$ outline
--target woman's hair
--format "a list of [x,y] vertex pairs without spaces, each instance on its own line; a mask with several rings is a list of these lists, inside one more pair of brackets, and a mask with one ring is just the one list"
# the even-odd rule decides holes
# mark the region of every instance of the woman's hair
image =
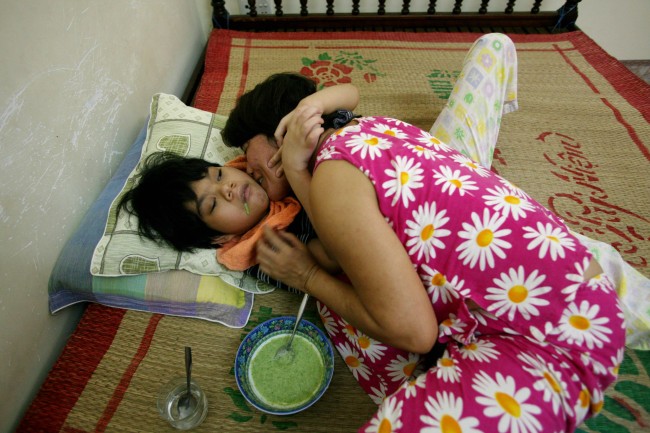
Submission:
[[239,98],[235,107],[229,115],[227,123],[221,133],[224,143],[231,147],[241,147],[249,140],[257,135],[262,134],[268,137],[273,137],[274,133],[282,118],[293,110],[303,98],[316,92],[317,88],[314,81],[300,74],[287,72],[272,75]]
[[223,234],[210,228],[195,214],[186,207],[187,202],[196,201],[196,195],[189,184],[205,177],[209,167],[219,165],[195,158],[185,158],[169,152],[157,152],[147,157],[134,187],[123,195],[118,206],[118,212],[123,209],[136,215],[139,223],[138,230],[141,235],[160,243],[166,243],[178,251],[192,251],[196,248],[209,248],[214,247],[211,241],[214,237]]

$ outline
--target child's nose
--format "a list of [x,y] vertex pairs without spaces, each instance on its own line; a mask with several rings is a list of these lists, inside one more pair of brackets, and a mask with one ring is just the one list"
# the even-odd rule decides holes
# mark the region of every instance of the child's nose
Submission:
[[233,183],[224,183],[222,186],[221,191],[222,195],[228,200],[232,200],[234,198],[235,194],[235,189],[236,185]]

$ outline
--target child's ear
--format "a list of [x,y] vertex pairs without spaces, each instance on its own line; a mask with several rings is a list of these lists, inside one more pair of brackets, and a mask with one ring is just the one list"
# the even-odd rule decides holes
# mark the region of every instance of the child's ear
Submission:
[[238,235],[230,234],[226,234],[222,235],[216,236],[211,239],[211,243],[216,246],[223,246],[237,236]]

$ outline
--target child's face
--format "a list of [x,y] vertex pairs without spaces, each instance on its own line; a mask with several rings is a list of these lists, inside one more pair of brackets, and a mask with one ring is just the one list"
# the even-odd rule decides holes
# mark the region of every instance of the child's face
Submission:
[[207,226],[224,234],[243,234],[258,223],[268,213],[269,203],[268,196],[262,187],[251,177],[241,170],[231,167],[209,167],[207,175],[202,179],[189,184],[197,197],[196,201],[187,203],[188,208],[197,215]]

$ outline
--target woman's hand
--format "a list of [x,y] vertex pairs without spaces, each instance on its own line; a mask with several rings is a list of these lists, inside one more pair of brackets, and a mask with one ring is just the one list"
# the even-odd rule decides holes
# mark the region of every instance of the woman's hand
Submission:
[[273,278],[299,290],[304,290],[308,280],[314,273],[318,269],[318,265],[304,244],[302,244],[298,238],[291,234],[286,232],[276,232],[271,227],[265,226],[262,239],[257,243],[257,257],[259,264],[261,270]]

